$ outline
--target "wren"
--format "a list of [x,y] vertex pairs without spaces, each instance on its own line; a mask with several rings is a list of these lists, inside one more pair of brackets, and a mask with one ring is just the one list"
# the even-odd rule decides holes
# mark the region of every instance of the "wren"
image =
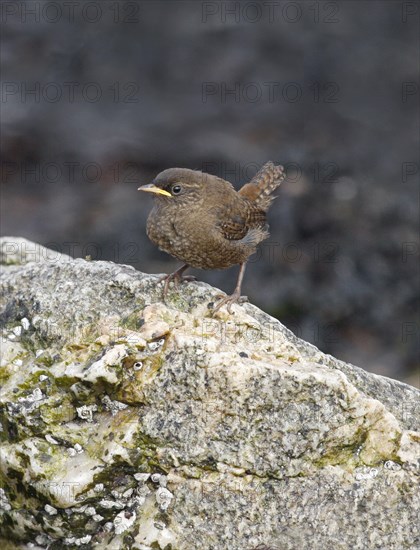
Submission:
[[162,171],[150,184],[141,186],[138,190],[153,193],[155,198],[154,206],[147,220],[147,234],[151,241],[163,251],[182,261],[183,265],[178,270],[160,279],[165,281],[163,293],[165,298],[171,281],[177,286],[179,282],[195,280],[194,277],[182,275],[188,267],[203,269],[224,269],[239,264],[240,269],[236,287],[232,295],[223,297],[213,309],[213,314],[226,304],[230,314],[232,303],[243,301],[247,298],[241,296],[241,287],[248,258],[256,252],[257,245],[269,236],[266,214],[273,199],[272,193],[285,178],[284,168],[268,161],[253,178],[238,191],[227,181],[210,174],[183,168],[173,168]]

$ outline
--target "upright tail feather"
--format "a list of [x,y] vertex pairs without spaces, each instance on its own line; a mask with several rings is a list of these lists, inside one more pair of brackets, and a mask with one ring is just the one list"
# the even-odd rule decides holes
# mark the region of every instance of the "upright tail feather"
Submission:
[[278,187],[285,178],[284,167],[279,165],[275,166],[271,161],[266,163],[252,179],[249,183],[245,184],[239,191],[240,195],[254,202],[257,206],[266,211],[275,197],[271,196],[272,192]]

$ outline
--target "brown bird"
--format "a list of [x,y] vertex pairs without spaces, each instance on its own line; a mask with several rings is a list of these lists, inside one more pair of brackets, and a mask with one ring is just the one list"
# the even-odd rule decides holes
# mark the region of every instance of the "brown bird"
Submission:
[[213,310],[213,314],[226,304],[230,313],[231,304],[247,299],[241,296],[241,287],[247,260],[256,250],[257,245],[269,236],[266,220],[266,213],[273,199],[272,193],[285,178],[283,167],[267,162],[251,181],[236,191],[230,183],[213,175],[188,169],[174,168],[165,170],[156,177],[151,184],[141,186],[138,190],[155,193],[155,203],[147,221],[147,234],[151,241],[164,251],[185,263],[178,270],[162,278],[165,282],[164,289],[165,297],[171,280],[177,286],[180,281],[196,280],[190,276],[183,276],[184,271],[189,267],[204,269],[224,269],[239,264],[240,268],[237,284],[232,295],[224,297]]

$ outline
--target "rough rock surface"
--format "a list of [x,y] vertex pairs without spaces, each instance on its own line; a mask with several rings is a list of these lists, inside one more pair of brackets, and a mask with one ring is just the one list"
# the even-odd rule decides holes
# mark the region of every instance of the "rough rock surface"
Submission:
[[208,313],[218,291],[202,283],[191,283],[171,292],[163,304],[157,278],[124,265],[70,259],[18,238],[3,238],[1,245],[2,272],[1,453],[1,537],[22,549],[26,542],[43,549],[80,548],[211,550],[293,549],[404,549],[418,546],[417,520],[418,433],[414,432],[420,393],[410,386],[371,374],[326,355],[298,338],[276,321],[250,304],[234,306],[232,316],[223,310],[213,319]]

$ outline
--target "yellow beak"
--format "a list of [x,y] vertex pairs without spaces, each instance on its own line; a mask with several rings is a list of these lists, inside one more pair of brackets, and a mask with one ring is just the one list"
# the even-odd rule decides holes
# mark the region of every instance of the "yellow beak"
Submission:
[[162,195],[172,197],[172,196],[169,192],[162,189],[152,184],[147,184],[138,188],[138,190]]

